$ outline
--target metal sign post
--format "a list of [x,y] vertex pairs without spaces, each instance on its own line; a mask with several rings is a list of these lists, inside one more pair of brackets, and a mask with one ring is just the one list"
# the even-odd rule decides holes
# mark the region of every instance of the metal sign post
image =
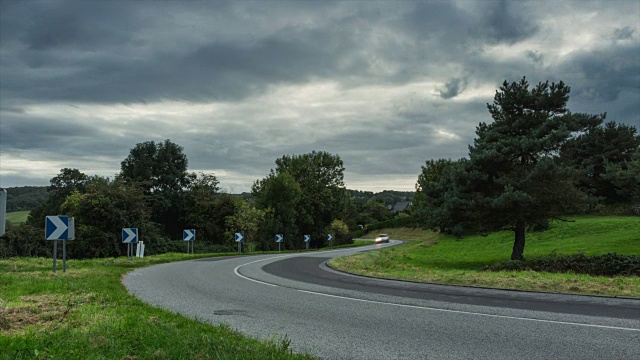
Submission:
[[196,235],[196,230],[194,229],[186,229],[184,230],[183,231],[183,240],[187,242],[187,254],[189,254],[189,247],[190,249],[189,243],[191,243],[191,252],[193,255],[194,251],[194,243]]
[[310,243],[311,237],[310,235],[304,235],[304,241],[306,246],[306,250],[309,250]]
[[54,240],[53,255],[53,272],[57,272],[57,244],[58,240],[63,240],[63,272],[66,272],[66,240],[70,240],[75,239],[74,219],[67,216],[46,216],[45,221],[45,240]]
[[333,236],[332,234],[328,234],[328,237],[327,238],[329,242],[329,246],[331,247],[332,246],[332,242]]
[[122,228],[122,242],[127,244],[127,256],[128,260],[132,260],[133,256],[133,248],[132,244],[139,243],[139,235],[138,228]]
[[278,250],[280,253],[281,249],[281,244],[283,241],[283,234],[276,234],[276,240],[275,240],[278,244]]
[[242,251],[242,242],[244,242],[244,233],[242,232],[238,233],[235,233],[235,240],[238,244],[238,253],[241,253]]

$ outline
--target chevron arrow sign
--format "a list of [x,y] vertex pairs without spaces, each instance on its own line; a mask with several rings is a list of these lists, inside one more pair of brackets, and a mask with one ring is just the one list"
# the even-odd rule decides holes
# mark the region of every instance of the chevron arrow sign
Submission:
[[45,236],[46,240],[67,240],[68,236],[69,218],[68,216],[46,216]]
[[122,231],[122,235],[123,243],[137,243],[138,241],[138,228],[123,228]]
[[183,231],[183,240],[186,241],[193,241],[195,240],[195,236],[196,230],[194,229],[188,229]]

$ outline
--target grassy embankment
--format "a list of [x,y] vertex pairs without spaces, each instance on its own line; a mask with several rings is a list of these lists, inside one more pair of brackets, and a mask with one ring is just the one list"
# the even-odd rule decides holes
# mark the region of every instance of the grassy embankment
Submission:
[[18,211],[16,212],[8,212],[6,216],[8,222],[11,222],[15,224],[20,224],[26,222],[29,214],[30,214],[30,211]]
[[[231,254],[199,254],[193,255],[171,253],[130,260],[125,258],[82,260],[67,260],[67,273],[62,273],[62,262],[58,261],[58,273],[52,273],[52,259],[36,258],[19,258],[0,261],[0,355],[0,359],[27,359],[50,358],[79,359],[263,359],[310,359],[309,355],[293,354],[288,350],[288,339],[274,339],[270,341],[260,341],[245,337],[224,326],[212,326],[160,309],[149,306],[130,295],[121,283],[123,275],[136,268],[168,262],[227,255]],[[334,248],[369,245],[371,241],[357,240],[353,245],[342,245]]]
[[[459,240],[421,229],[398,228],[381,230],[368,234],[367,238],[373,238],[379,233],[388,233],[392,239],[408,240],[406,245],[331,260],[330,265],[335,268],[354,273],[372,276],[416,281],[504,288],[572,293],[615,295],[640,297],[640,276],[606,277],[567,273],[552,273],[529,271],[512,272],[506,271],[492,272],[479,270],[484,266],[508,260],[513,246],[513,232],[502,232],[485,236],[467,236]],[[527,233],[525,258],[532,259],[548,255],[554,252],[558,255],[568,255],[582,252],[586,255],[598,255],[613,252],[626,255],[640,255],[640,218],[611,216],[594,217],[580,216],[573,222],[555,222],[550,230],[540,233]]]
[[288,348],[288,340],[259,341],[245,337],[224,326],[213,326],[147,305],[130,295],[121,283],[122,276],[135,268],[174,261],[213,256],[217,254],[192,255],[171,253],[130,261],[125,258],[84,260],[67,260],[67,273],[61,272],[61,261],[57,273],[52,273],[52,260],[41,258],[22,258],[0,261],[0,359],[32,359],[45,358],[80,359],[309,359],[308,355],[292,354]]

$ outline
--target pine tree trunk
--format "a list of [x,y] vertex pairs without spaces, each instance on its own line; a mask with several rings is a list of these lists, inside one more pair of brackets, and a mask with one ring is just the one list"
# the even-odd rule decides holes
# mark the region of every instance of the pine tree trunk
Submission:
[[511,257],[511,260],[524,260],[523,256],[525,245],[525,223],[519,220],[516,225],[515,232],[515,237],[513,249]]

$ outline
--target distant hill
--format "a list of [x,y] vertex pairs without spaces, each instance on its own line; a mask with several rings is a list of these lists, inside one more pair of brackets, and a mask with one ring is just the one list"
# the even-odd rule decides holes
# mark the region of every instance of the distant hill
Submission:
[[[376,193],[369,191],[352,190],[346,189],[348,195],[352,198],[366,202],[376,200],[382,200],[386,206],[394,206],[400,202],[411,202],[415,194],[414,192],[408,192],[389,190],[385,190],[379,193]],[[230,194],[233,196],[240,197],[246,200],[250,200],[252,195],[248,191],[241,194]]]
[[369,201],[377,200],[381,200],[385,204],[389,206],[395,206],[397,203],[402,202],[412,201],[415,194],[414,192],[408,192],[389,190],[385,190],[379,193],[375,193],[368,191],[351,190],[347,189],[348,194],[353,198],[368,202]]
[[16,187],[6,188],[7,194],[7,212],[26,211],[32,210],[46,201],[48,196],[47,187],[43,186],[39,187],[31,186],[25,186],[23,187]]

